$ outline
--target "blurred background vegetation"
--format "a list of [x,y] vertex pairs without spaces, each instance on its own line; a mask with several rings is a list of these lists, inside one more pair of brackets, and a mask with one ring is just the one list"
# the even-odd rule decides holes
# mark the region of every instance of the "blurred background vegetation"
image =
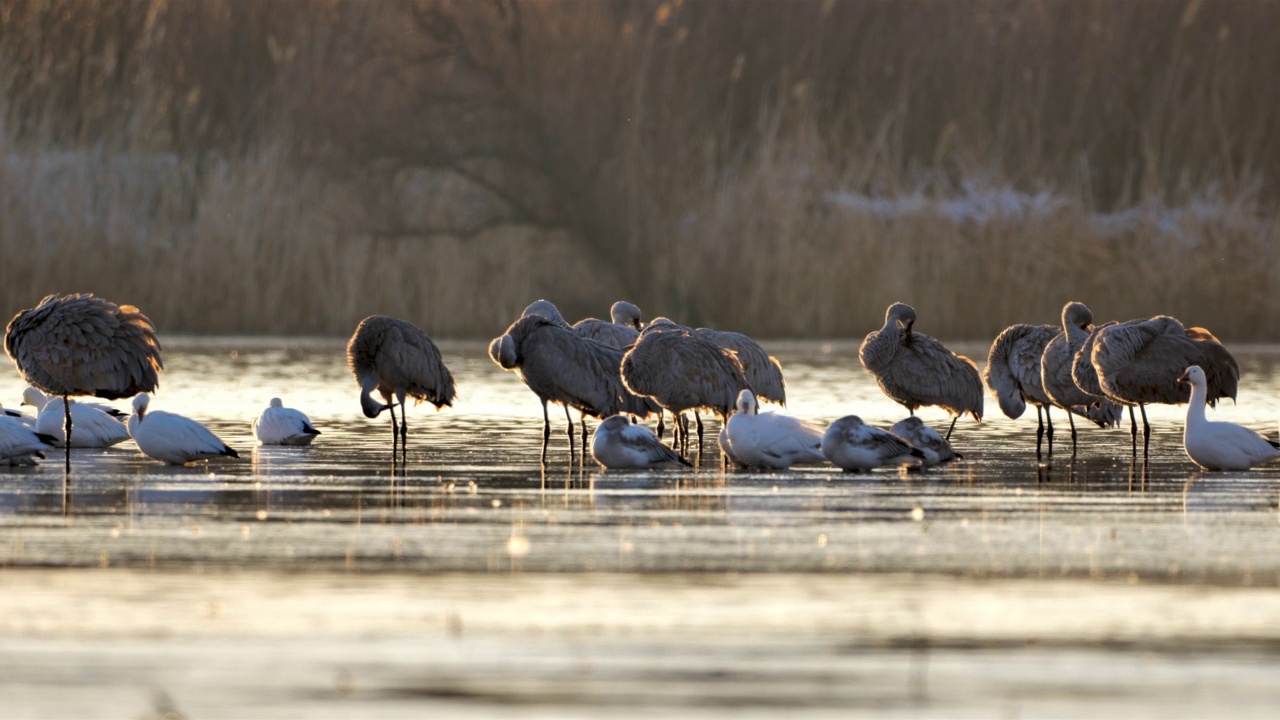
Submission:
[[164,332],[342,334],[375,311],[410,318],[435,336],[491,337],[534,298],[551,298],[572,321],[625,297],[652,315],[773,337],[856,337],[880,325],[886,305],[899,299],[917,306],[920,331],[949,338],[987,338],[1012,322],[1056,322],[1064,301],[1082,300],[1103,320],[1169,313],[1229,340],[1275,340],[1280,333],[1279,133],[1280,3],[954,0],[884,2],[444,0],[9,0],[0,6],[0,311],[13,313],[51,292],[91,291],[142,307]]

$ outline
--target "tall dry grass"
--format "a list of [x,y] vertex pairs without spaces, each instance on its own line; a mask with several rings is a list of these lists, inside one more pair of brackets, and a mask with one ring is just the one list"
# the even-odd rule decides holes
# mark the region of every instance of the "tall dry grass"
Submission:
[[[640,2],[307,2],[32,0],[0,8],[0,302],[12,312],[48,293],[88,290],[140,305],[168,332],[346,333],[361,316],[378,311],[410,318],[439,335],[489,336],[536,296],[555,299],[568,316],[602,314],[612,300],[626,296],[650,313],[771,336],[850,336],[879,325],[885,305],[900,299],[917,305],[921,330],[948,337],[987,338],[1011,322],[1053,322],[1066,299],[1084,300],[1103,318],[1172,313],[1234,341],[1277,338],[1277,194],[1280,46],[1271,41],[1280,6],[1269,2]],[[962,211],[992,201],[998,210]]]

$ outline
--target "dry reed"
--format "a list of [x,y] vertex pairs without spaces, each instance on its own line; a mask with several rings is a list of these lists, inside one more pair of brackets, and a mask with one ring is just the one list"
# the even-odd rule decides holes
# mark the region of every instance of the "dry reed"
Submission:
[[1233,341],[1277,338],[1280,222],[1274,173],[1280,166],[1280,88],[1270,81],[1280,50],[1270,37],[1280,6],[1265,2],[612,2],[192,2],[30,1],[0,9],[0,251],[6,268],[0,306],[14,312],[50,292],[92,291],[142,306],[166,332],[341,334],[375,311],[408,317],[439,336],[490,336],[535,297],[550,297],[570,316],[603,314],[612,300],[625,296],[652,314],[770,336],[857,336],[880,324],[884,307],[899,299],[917,305],[922,330],[947,337],[988,338],[1011,322],[1053,322],[1065,300],[1084,300],[1101,319],[1171,313]]

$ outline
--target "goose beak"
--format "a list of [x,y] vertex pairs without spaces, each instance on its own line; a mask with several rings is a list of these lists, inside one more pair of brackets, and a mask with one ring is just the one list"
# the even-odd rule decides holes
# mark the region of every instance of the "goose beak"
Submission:
[[1184,383],[1189,382],[1189,378],[1188,374],[1184,371],[1175,381],[1179,383]]

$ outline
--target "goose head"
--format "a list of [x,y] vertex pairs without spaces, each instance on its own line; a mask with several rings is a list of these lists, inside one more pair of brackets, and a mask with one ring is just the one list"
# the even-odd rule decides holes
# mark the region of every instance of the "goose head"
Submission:
[[282,402],[279,397],[274,397],[270,399],[269,406],[272,408],[282,408]]
[[735,405],[736,412],[747,416],[753,416],[757,414],[758,410],[758,405],[755,397],[752,391],[748,389],[743,389],[738,396]]
[[135,418],[139,423],[143,421],[149,405],[149,395],[146,393],[140,393],[133,399],[132,404]]
[[1204,372],[1199,366],[1194,365],[1188,367],[1177,379],[1177,383],[1188,383],[1197,387],[1204,386],[1206,382],[1206,378]]

